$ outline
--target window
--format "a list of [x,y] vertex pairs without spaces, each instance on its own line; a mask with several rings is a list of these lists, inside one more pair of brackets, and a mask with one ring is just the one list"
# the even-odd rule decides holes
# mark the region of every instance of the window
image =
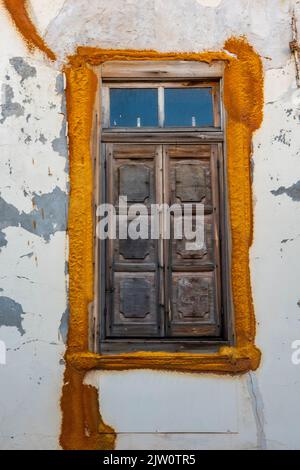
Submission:
[[[181,76],[155,80],[151,77],[104,77],[102,85],[101,186],[100,202],[111,204],[115,209],[117,237],[100,241],[100,352],[149,350],[158,351],[198,351],[202,348],[212,348],[231,343],[230,316],[232,312],[230,304],[230,288],[228,280],[228,235],[226,209],[226,193],[220,94],[221,84],[220,78],[206,80],[198,75],[183,81]],[[181,238],[175,237],[176,212],[159,210],[156,221],[158,237],[152,237],[153,220],[152,205],[169,208],[175,204],[182,215],[190,207],[190,223],[193,228],[196,222],[195,204],[202,204],[204,225],[204,245],[188,250],[188,241],[183,233]],[[128,211],[137,203],[147,208],[143,216],[148,223],[147,238],[120,238],[119,233],[123,212],[120,202],[125,197]],[[167,223],[170,223],[169,237],[165,237]]]
[[110,127],[147,127],[152,126],[154,127],[158,125],[158,108],[157,89],[147,88],[149,89],[121,88],[110,88]]
[[186,88],[169,84],[164,86],[156,85],[156,88],[152,88],[153,84],[149,88],[145,88],[145,84],[138,83],[134,85],[140,88],[128,88],[128,83],[125,88],[120,88],[120,83],[116,88],[111,85],[109,89],[109,99],[108,99],[110,119],[110,127],[123,127],[127,128],[138,127],[202,127],[214,126],[213,103],[213,94],[217,91],[211,86],[194,86],[191,84]]

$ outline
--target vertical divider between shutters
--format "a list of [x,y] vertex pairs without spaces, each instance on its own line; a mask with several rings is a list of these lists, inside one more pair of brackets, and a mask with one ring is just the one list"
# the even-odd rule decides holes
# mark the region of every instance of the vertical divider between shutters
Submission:
[[[164,245],[163,247],[164,240],[162,231],[163,227],[163,213],[160,207],[158,219],[159,228],[159,238],[157,242],[157,246],[158,254],[157,258],[158,262],[159,293],[159,312],[160,334],[162,338],[165,334],[165,322],[164,317],[165,301],[164,278],[165,263],[164,260]],[[163,187],[163,149],[161,145],[157,145],[156,150],[156,187],[155,185],[156,193],[156,204],[162,205],[163,201],[162,195]]]
[[[164,238],[163,242],[164,254],[164,283],[165,297],[164,318],[165,324],[166,336],[168,336],[169,326],[171,318],[171,312],[170,293],[171,281],[170,277],[171,275],[170,256],[171,238],[169,239],[166,238],[166,222],[165,213],[163,210],[163,228]],[[168,145],[162,146],[163,162],[163,188],[162,195],[163,203],[170,205],[170,197],[169,190],[170,186],[169,177],[169,159],[167,150]],[[169,214],[169,222],[170,238],[171,236],[171,219]]]

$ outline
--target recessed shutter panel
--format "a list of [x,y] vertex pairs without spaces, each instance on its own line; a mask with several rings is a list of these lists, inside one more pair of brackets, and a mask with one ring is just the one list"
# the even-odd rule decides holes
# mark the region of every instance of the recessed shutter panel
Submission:
[[[156,202],[156,184],[157,162],[161,146],[142,144],[107,144],[106,149],[108,184],[108,201],[114,204],[117,215],[117,229],[121,221],[119,202],[119,196],[127,197],[128,210],[134,204],[143,204],[148,210],[148,215],[142,215],[144,222],[148,222],[148,239],[141,238],[133,239],[128,236],[124,239],[120,239],[117,230],[117,239],[107,241],[107,266],[108,276],[106,302],[106,337],[155,337],[160,335],[161,320],[160,289],[158,258],[158,241],[150,239],[150,205]],[[133,221],[134,217],[128,220],[128,225]]]
[[[189,221],[194,229],[196,221],[195,215],[196,203],[202,203],[204,207],[204,244],[199,250],[196,246],[191,249],[191,244],[183,235],[182,239],[175,239],[173,230],[171,230],[171,238],[168,245],[166,284],[167,312],[167,335],[172,337],[215,336],[220,335],[220,321],[221,315],[219,298],[220,284],[219,237],[218,204],[218,176],[216,152],[215,145],[166,145],[164,150],[165,164],[165,191],[169,204],[180,204],[183,215],[188,204],[192,209]],[[174,216],[172,216],[172,229],[175,222]]]

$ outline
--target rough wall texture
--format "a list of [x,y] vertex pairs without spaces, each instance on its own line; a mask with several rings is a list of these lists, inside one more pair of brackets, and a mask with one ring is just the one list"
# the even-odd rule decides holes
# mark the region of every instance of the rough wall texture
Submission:
[[[219,50],[228,36],[244,34],[262,57],[265,71],[265,103],[263,124],[254,136],[253,154],[254,239],[250,263],[255,311],[258,322],[257,342],[263,354],[259,371],[235,378],[141,371],[123,372],[91,372],[85,380],[100,389],[100,405],[102,418],[117,431],[117,448],[300,448],[298,427],[300,380],[298,367],[291,363],[291,342],[300,338],[299,281],[300,274],[299,259],[300,165],[299,141],[300,91],[296,87],[294,63],[289,52],[291,8],[295,8],[299,18],[300,2],[295,0],[147,0],[142,3],[136,0],[90,0],[88,9],[84,0],[58,0],[54,1],[30,0],[29,4],[33,21],[51,49],[56,53],[58,61],[51,64],[40,51],[30,56],[22,39],[13,27],[5,10],[0,10],[0,42],[5,45],[0,60],[1,103],[0,128],[1,155],[0,164],[0,340],[6,342],[7,364],[0,365],[1,405],[0,448],[57,448],[61,420],[59,404],[64,366],[62,359],[67,328],[67,245],[66,230],[68,195],[68,167],[63,77],[60,70],[67,54],[73,53],[77,45],[118,48],[196,51],[206,49]],[[215,403],[225,404],[217,410]],[[122,398],[118,393],[122,387]]]
[[66,264],[67,242],[66,233],[68,193],[68,167],[63,75],[38,54],[30,56],[22,40],[12,27],[8,16],[1,6],[1,41],[2,47],[0,72],[1,92],[0,140],[1,144],[0,213],[0,338],[7,347],[6,365],[1,365],[0,373],[1,395],[0,399],[1,417],[0,448],[57,448],[60,429],[60,415],[59,398],[64,368],[63,359],[64,349],[63,336],[59,331],[60,323],[67,306],[67,275]]

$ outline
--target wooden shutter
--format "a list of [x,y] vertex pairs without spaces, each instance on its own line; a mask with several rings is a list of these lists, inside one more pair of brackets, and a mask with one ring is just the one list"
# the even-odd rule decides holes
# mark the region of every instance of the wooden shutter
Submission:
[[217,158],[217,146],[208,145],[168,145],[164,147],[165,175],[165,194],[166,202],[170,204],[179,203],[183,210],[186,204],[197,203],[203,203],[205,210],[205,247],[197,251],[186,250],[185,246],[186,240],[178,240],[172,239],[165,243],[167,254],[165,284],[166,296],[167,336],[187,337],[216,336],[220,334],[221,307],[219,298],[220,286],[219,225],[219,204]]
[[117,207],[119,196],[127,196],[128,206],[137,203],[143,203],[150,209],[151,204],[164,202],[170,205],[177,203],[183,208],[186,204],[203,203],[205,210],[205,246],[200,250],[187,250],[185,239],[174,239],[174,218],[171,214],[171,239],[166,241],[147,239],[124,239],[108,240],[106,244],[106,285],[105,334],[107,338],[135,338],[216,337],[221,334],[221,301],[219,197],[219,180],[217,162],[217,145],[213,144],[194,145],[190,144],[176,145],[126,144],[106,144],[106,183],[107,191],[106,200]]
[[[155,337],[160,335],[163,312],[161,304],[161,288],[158,246],[158,241],[149,239],[119,239],[107,241],[107,256],[106,307],[106,337]],[[161,146],[143,144],[106,144],[107,186],[108,190],[107,201],[117,208],[119,196],[127,196],[128,208],[133,204],[140,203],[144,204],[148,207],[157,200],[157,182],[158,168],[161,152]]]

